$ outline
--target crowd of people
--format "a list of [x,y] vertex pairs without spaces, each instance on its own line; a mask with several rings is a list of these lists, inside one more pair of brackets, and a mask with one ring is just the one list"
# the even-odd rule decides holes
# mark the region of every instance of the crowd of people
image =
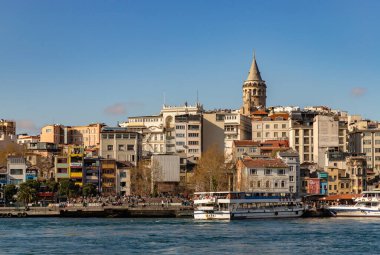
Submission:
[[159,206],[163,207],[176,206],[191,206],[192,204],[191,200],[185,196],[179,195],[175,195],[161,194],[157,196],[139,196],[135,195],[115,196],[103,196],[85,197],[71,198],[64,202],[59,202],[59,207],[82,206],[119,206],[138,207]]

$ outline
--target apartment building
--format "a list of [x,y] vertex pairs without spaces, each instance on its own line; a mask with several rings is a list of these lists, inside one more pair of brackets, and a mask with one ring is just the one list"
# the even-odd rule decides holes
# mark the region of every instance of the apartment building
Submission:
[[264,115],[259,114],[254,112],[252,119],[252,140],[259,141],[263,142],[267,140],[289,140],[289,113],[277,113],[269,115],[268,114]]
[[363,121],[357,125],[352,129],[353,131],[349,133],[349,151],[353,153],[364,153],[366,157],[367,168],[374,170],[375,174],[380,174],[380,125],[375,122]]
[[227,160],[232,159],[233,145],[233,140],[252,140],[252,125],[251,118],[242,114],[238,111],[232,111],[230,112],[226,112],[224,118],[224,150]]
[[290,149],[291,150],[282,151],[278,153],[278,158],[280,159],[288,166],[289,170],[289,192],[295,196],[299,196],[301,192],[301,188],[300,169],[300,165],[298,152]]
[[202,147],[202,115],[200,114],[192,115],[186,114],[184,115],[179,115],[175,116],[175,129],[173,134],[175,134],[175,138],[173,137],[167,137],[167,140],[175,139],[176,145],[175,143],[176,153],[185,153],[186,157],[193,157],[196,161],[201,157]]
[[142,143],[141,134],[136,132],[130,131],[126,128],[116,127],[105,127],[101,130],[100,151],[100,156],[104,158],[110,159],[114,159],[118,161],[127,161],[132,163],[136,166],[141,158],[142,154]]
[[75,126],[53,125],[49,125],[45,126],[41,129],[40,140],[42,142],[46,142],[58,144],[68,144],[87,147],[99,147],[100,141],[100,134],[101,128],[106,125],[102,123],[95,123],[83,126]]
[[289,166],[284,163],[281,159],[259,159],[245,158],[238,161],[237,165],[236,184],[237,191],[244,191],[266,193],[289,193]]

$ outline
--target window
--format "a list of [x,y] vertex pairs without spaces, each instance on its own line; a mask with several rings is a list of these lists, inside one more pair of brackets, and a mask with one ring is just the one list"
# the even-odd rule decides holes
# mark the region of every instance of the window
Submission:
[[107,149],[108,151],[112,151],[113,149],[113,145],[107,145]]
[[289,180],[290,182],[294,182],[294,176],[289,176]]
[[102,139],[107,139],[107,134],[102,134]]
[[371,151],[371,148],[365,148],[363,149],[364,153],[371,153],[372,149]]
[[270,137],[270,133],[268,132],[266,132],[265,135],[265,137]]
[[295,187],[291,186],[290,185],[289,190],[291,193],[294,193],[294,188]]
[[257,187],[260,188],[261,186],[261,181],[258,181],[257,183]]
[[255,153],[257,150],[257,148],[255,147],[251,148],[250,147],[250,151],[251,153]]
[[278,132],[274,132],[274,137],[277,138],[278,136]]
[[125,151],[125,145],[121,144],[119,145],[118,146],[118,150],[121,151]]
[[241,153],[244,152],[244,148],[237,148],[237,151]]
[[266,181],[266,188],[270,188],[270,181]]
[[200,151],[197,149],[189,149],[188,152],[191,153],[197,153]]
[[181,138],[185,137],[185,134],[183,133],[176,133],[176,137]]
[[121,139],[122,137],[122,135],[120,134],[116,134],[116,139]]
[[189,125],[188,128],[190,130],[199,130],[199,125]]
[[260,138],[261,138],[261,132],[257,132],[257,137]]
[[199,137],[199,133],[189,133],[189,137]]
[[271,175],[271,169],[265,169],[265,175]]
[[278,129],[278,124],[274,124],[274,129]]
[[281,181],[281,187],[284,188],[285,186],[285,181]]
[[187,144],[192,145],[199,145],[199,141],[189,141],[189,143]]
[[257,175],[257,169],[249,169],[250,176],[251,175]]
[[282,124],[282,128],[285,129],[286,128],[286,124]]
[[283,169],[279,169],[278,171],[278,175],[285,175],[285,170]]
[[180,141],[176,142],[176,145],[179,146],[184,146],[185,144],[185,142],[183,141]]
[[178,125],[177,124],[176,129],[179,129],[184,130],[185,128],[185,126],[183,125]]
[[286,132],[282,132],[282,137],[286,137],[286,135],[287,137]]
[[265,128],[268,129],[270,129],[270,125],[268,124],[266,124]]
[[363,140],[363,144],[371,144],[371,140]]
[[11,175],[22,175],[23,173],[23,169],[11,169],[10,172]]
[[129,151],[133,151],[134,149],[134,145],[127,145],[127,150]]
[[114,139],[114,134],[109,134],[108,137],[110,139]]

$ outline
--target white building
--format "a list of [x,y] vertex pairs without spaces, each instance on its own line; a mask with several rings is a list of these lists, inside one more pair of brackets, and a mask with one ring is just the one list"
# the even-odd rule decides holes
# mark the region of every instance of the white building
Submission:
[[8,181],[9,184],[19,185],[21,183],[26,181],[26,172],[27,166],[25,158],[23,157],[10,156],[7,160]]
[[289,166],[284,163],[281,159],[258,159],[247,158],[238,161],[237,166],[236,187],[238,191],[258,192],[263,193],[289,193]]
[[289,192],[296,195],[297,196],[299,196],[301,192],[300,169],[300,165],[298,152],[293,150],[289,150],[287,151],[280,152],[279,151],[278,156],[289,168]]
[[224,151],[228,160],[232,157],[233,149],[233,140],[251,140],[252,136],[252,127],[251,118],[242,114],[238,110],[236,111],[226,112],[224,118]]

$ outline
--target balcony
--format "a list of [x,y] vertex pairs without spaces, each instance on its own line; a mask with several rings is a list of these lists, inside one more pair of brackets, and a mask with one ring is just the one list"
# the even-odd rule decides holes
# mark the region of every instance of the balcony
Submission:
[[70,178],[82,178],[83,174],[81,172],[79,173],[71,172],[70,174]]
[[57,163],[56,166],[58,168],[68,168],[68,164],[66,163]]
[[102,178],[113,178],[111,179],[115,178],[115,175],[114,174],[102,174]]
[[67,173],[56,173],[56,178],[60,179],[61,178],[69,178],[69,174]]

